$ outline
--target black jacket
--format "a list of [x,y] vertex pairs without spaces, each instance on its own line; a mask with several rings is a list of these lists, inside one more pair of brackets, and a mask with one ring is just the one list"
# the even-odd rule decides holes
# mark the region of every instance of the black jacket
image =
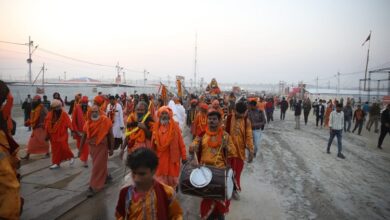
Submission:
[[325,106],[323,104],[319,104],[315,109],[316,116],[318,117],[322,116],[323,118],[325,111]]
[[286,111],[287,110],[289,105],[287,101],[286,100],[282,100],[280,103],[280,107],[282,111]]
[[69,109],[68,114],[71,115],[73,111],[75,100],[71,100],[69,103],[66,99],[65,101],[65,104],[69,106],[70,106]]
[[25,114],[30,114],[32,110],[32,104],[28,102],[26,101],[28,100],[24,101],[22,105],[22,109],[23,109]]
[[294,115],[296,116],[300,116],[302,111],[302,107],[301,103],[298,102],[295,106],[295,111]]
[[390,110],[388,109],[387,109],[383,111],[381,115],[381,123],[383,127],[386,123],[390,124]]
[[266,122],[266,118],[265,117],[264,112],[257,109],[253,110],[248,110],[248,119],[250,120],[252,127],[252,129],[263,129]]

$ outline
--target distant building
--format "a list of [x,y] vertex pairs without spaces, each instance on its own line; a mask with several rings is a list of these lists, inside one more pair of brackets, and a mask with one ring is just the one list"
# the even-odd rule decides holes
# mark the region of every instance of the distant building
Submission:
[[69,83],[101,83],[101,81],[87,77],[81,77],[79,78],[72,78],[74,79],[64,81],[64,82]]
[[[368,91],[350,90],[340,90],[338,93],[336,89],[327,89],[307,88],[309,89],[305,89],[305,95],[311,99],[317,99],[315,98],[325,99],[327,100],[336,98],[341,99],[339,98],[343,97],[345,101],[349,96],[349,98],[353,98],[357,101],[358,101],[360,96],[362,102],[364,102],[368,100]],[[375,100],[383,100],[384,97],[388,95],[388,91],[371,91],[370,94],[370,102],[374,101]]]

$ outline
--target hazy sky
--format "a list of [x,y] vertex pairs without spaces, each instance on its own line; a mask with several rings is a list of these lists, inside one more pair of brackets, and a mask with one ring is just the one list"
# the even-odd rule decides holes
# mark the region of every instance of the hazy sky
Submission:
[[[96,78],[114,78],[116,74],[114,68],[99,67],[75,62],[43,52],[40,48],[88,61],[115,66],[117,62],[130,69],[139,70],[147,69],[153,79],[164,78],[180,74],[193,79],[195,34],[198,33],[198,75],[208,81],[213,77],[222,82],[255,83],[276,83],[280,80],[297,83],[300,79],[312,84],[317,75],[321,78],[330,78],[339,71],[344,74],[364,70],[368,44],[361,46],[371,30],[372,34],[370,67],[379,67],[390,66],[390,0],[293,0],[287,1],[203,0],[187,1],[183,0],[125,1],[69,0],[65,1],[49,0],[22,1],[18,0],[0,0],[0,41],[27,43],[29,34],[39,46],[33,56],[33,73],[37,74],[43,62],[47,64],[47,74],[52,77],[57,77],[66,71],[68,78],[80,76],[88,76]],[[25,79],[28,68],[26,61],[28,48],[24,46],[11,45],[0,43],[0,76]],[[363,73],[342,77],[342,84],[348,84],[363,77]],[[141,73],[126,71],[128,80],[142,77]],[[319,83],[327,83],[328,79],[323,79]]]

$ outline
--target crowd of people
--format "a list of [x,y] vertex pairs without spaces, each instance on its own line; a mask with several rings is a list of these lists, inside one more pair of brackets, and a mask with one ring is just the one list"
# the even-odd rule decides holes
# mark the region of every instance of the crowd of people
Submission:
[[[380,148],[386,135],[390,132],[390,104],[382,113],[377,102],[368,107],[357,104],[355,110],[351,100],[344,101],[316,99],[313,103],[309,99],[297,100],[282,98],[280,102],[272,98],[252,96],[248,97],[236,97],[233,93],[215,96],[205,95],[189,95],[185,98],[174,96],[140,94],[128,95],[114,95],[100,93],[91,100],[79,93],[69,102],[66,96],[64,102],[59,93],[54,93],[50,102],[45,95],[42,100],[39,95],[27,97],[22,106],[25,114],[25,126],[32,131],[25,154],[21,159],[29,160],[31,154],[41,154],[51,158],[52,165],[48,168],[55,170],[60,169],[67,160],[71,167],[77,157],[85,168],[89,168],[88,157],[92,158],[92,168],[87,196],[92,197],[103,189],[112,179],[107,167],[108,159],[117,150],[121,159],[126,155],[126,164],[131,170],[132,184],[121,189],[115,212],[116,219],[183,219],[183,214],[180,204],[175,195],[179,191],[180,181],[179,177],[184,166],[207,166],[219,169],[232,169],[234,188],[231,198],[216,199],[205,196],[202,200],[199,209],[200,219],[223,219],[229,210],[231,200],[240,200],[240,192],[246,187],[241,184],[241,176],[245,162],[251,163],[256,156],[262,157],[260,147],[262,133],[267,123],[272,123],[275,108],[280,108],[280,120],[285,120],[286,112],[289,108],[294,112],[296,129],[300,129],[300,117],[303,111],[305,125],[307,124],[311,108],[316,119],[316,127],[329,127],[330,134],[327,150],[328,154],[335,136],[338,141],[338,157],[343,159],[341,138],[343,132],[350,132],[352,120],[355,124],[353,132],[357,129],[360,136],[366,116],[370,117],[365,127],[369,131],[375,125],[375,132],[379,132],[377,121],[381,120],[381,127],[378,148]],[[0,80],[0,158],[2,177],[5,181],[0,182],[0,201],[11,201],[0,207],[0,218],[18,219],[22,210],[23,200],[20,196],[20,187],[18,171],[20,164],[18,153],[19,147],[12,136],[15,124],[11,117],[13,102],[12,93],[4,82]],[[192,141],[187,151],[183,137],[186,125],[190,129]],[[69,145],[69,133],[76,143],[78,151],[75,156]],[[69,112],[65,110],[65,105],[69,105]]]

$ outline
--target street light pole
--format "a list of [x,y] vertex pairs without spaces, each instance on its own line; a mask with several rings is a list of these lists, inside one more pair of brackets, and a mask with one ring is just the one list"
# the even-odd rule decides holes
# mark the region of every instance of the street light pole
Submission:
[[146,85],[147,77],[146,79],[147,75],[148,74],[150,73],[148,72],[147,72],[144,68],[144,87]]
[[29,40],[28,44],[29,48],[29,59],[28,57],[27,62],[29,65],[29,70],[28,74],[29,84],[32,84],[32,76],[31,65],[32,61],[31,57],[32,53],[33,41],[31,41],[31,37],[29,35]]

